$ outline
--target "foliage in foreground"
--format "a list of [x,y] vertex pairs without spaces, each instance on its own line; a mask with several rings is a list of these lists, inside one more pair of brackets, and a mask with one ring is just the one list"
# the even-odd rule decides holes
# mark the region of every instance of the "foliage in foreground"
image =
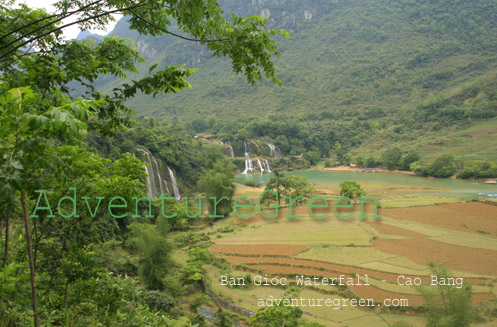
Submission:
[[[470,285],[464,285],[460,288],[456,285],[438,285],[435,287],[420,287],[419,290],[424,299],[427,312],[427,327],[468,327],[474,320],[477,316],[477,312],[471,303],[472,291]],[[446,268],[430,264],[434,276],[441,280],[453,277]]]

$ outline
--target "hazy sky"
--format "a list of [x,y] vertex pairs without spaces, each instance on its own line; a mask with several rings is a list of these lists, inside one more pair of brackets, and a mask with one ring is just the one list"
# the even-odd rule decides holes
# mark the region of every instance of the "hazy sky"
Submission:
[[[51,4],[57,1],[55,0],[17,0],[16,3],[24,3],[30,7],[37,8],[45,8],[49,12],[53,12],[54,8]],[[66,38],[74,38],[78,35],[80,31],[77,26],[71,26],[63,30]],[[117,21],[120,17],[119,15],[115,15],[116,22],[111,23],[108,27],[106,31],[98,30],[91,30],[92,34],[93,33],[104,35],[111,31]],[[69,22],[71,21],[66,21]]]

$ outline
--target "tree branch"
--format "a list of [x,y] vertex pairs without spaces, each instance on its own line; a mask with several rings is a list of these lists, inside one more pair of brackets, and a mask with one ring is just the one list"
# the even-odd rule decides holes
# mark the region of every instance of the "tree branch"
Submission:
[[10,207],[9,207],[5,210],[7,210],[6,215],[6,219],[5,236],[4,253],[2,265],[2,268],[6,265],[8,261],[9,247],[9,235],[10,215]]
[[148,20],[137,14],[137,13],[130,9],[128,9],[128,11],[141,20],[155,28],[160,30],[163,32],[182,39],[189,41],[204,43],[205,42],[219,42],[223,41],[232,40],[229,38],[216,39],[208,40],[194,39],[182,36],[178,34],[171,32],[152,22]]
[[[16,39],[1,47],[6,48],[13,44],[20,41],[26,37],[33,34],[66,18],[74,14],[82,11],[87,9],[96,4],[97,4],[103,0],[98,0],[78,9],[61,16],[57,19],[39,27],[34,30],[24,34],[20,36]],[[42,21],[62,15],[62,13],[43,18],[29,24],[23,26],[14,31],[8,33],[1,37],[0,40],[9,35]]]
[[29,43],[39,39],[55,32],[76,24],[88,21],[107,15],[114,13],[121,12],[127,10],[138,8],[145,5],[145,3],[141,3],[127,8],[118,9],[107,11],[103,13],[93,16],[78,20],[61,26],[34,37],[17,45],[0,56],[0,60],[1,60],[13,52]]

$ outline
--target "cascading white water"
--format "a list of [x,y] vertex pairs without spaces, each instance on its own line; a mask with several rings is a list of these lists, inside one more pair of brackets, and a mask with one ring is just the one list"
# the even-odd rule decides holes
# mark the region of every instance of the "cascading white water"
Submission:
[[160,173],[160,168],[157,160],[152,154],[151,159],[152,159],[155,166],[154,167],[153,171],[155,171],[157,178],[157,179],[159,186],[159,190],[155,189],[158,191],[159,191],[159,196],[161,195],[164,190],[163,187],[163,180]]
[[225,155],[229,158],[234,158],[234,152],[233,147],[229,144],[227,144],[225,148],[226,149],[229,151]]
[[147,194],[148,197],[152,199],[153,195],[155,189],[156,188],[151,185],[154,183],[152,176],[151,178],[151,175],[149,167],[150,163],[147,165],[146,163],[144,166],[145,170],[147,174],[146,180]]
[[277,159],[281,158],[281,151],[272,144],[268,143],[267,144],[271,151],[270,154],[271,157]]
[[[262,159],[256,158],[258,165],[258,169],[261,174],[265,172],[271,173],[272,172],[270,166],[269,161],[268,163],[267,159]],[[246,159],[245,162],[245,169],[242,174],[246,174],[255,172],[257,171],[256,167],[254,167],[252,159]]]
[[245,158],[250,158],[250,152],[248,152],[249,148],[249,144],[246,140],[244,143],[245,153]]
[[142,149],[136,149],[145,154],[147,161],[147,165],[145,165],[145,170],[147,174],[146,180],[147,192],[147,196],[152,198],[160,197],[164,191],[164,193],[170,195],[170,192],[167,181],[161,174],[162,168],[162,164],[160,160],[155,158],[150,152]]
[[263,164],[265,168],[265,172],[266,170],[269,174],[270,173],[272,172],[270,168],[269,162],[265,159],[263,159]]
[[261,175],[264,171],[264,169],[259,158],[255,159],[257,160],[259,168]]
[[151,198],[155,197],[156,193],[155,181],[154,176],[152,158],[151,160],[151,155],[146,151],[142,149],[136,149],[139,151],[143,152],[145,155],[147,159],[147,164],[144,165],[147,175],[146,179],[147,195],[150,199]]
[[173,172],[170,168],[169,166],[167,167],[168,169],[171,180],[173,188],[174,196],[177,199],[175,200],[179,200],[181,199],[181,195],[180,195],[175,176]]
[[250,159],[246,159],[245,164],[245,169],[243,173],[241,174],[248,174],[249,172],[253,172],[254,170],[252,163],[252,160]]

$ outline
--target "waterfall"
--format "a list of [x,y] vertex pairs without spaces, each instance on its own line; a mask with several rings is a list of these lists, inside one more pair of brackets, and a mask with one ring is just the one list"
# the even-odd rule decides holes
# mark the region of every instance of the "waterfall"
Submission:
[[264,171],[264,169],[261,163],[260,159],[257,158],[257,160],[259,168],[261,175]]
[[163,189],[163,185],[165,184],[167,190],[167,181],[163,180],[160,174],[160,168],[158,163],[155,157],[149,152],[142,149],[137,149],[145,154],[147,161],[147,165],[145,165],[145,170],[147,174],[146,181],[147,191],[147,195],[151,198],[160,196]]
[[144,166],[145,170],[147,174],[146,179],[147,195],[149,198],[153,198],[155,189],[154,180],[150,171],[151,170],[150,165],[151,167],[151,161],[149,157],[148,153],[140,149],[137,149],[145,153],[147,157],[148,165],[146,163]]
[[[163,192],[169,196],[170,192],[167,181],[161,174],[162,170],[162,162],[158,159],[153,156],[149,151],[141,149],[136,149],[145,155],[147,163],[145,166],[145,170],[147,174],[146,181],[147,192],[147,196],[151,198],[156,198],[161,196]],[[177,187],[175,185],[176,181],[171,178],[173,182],[173,187]]]
[[[155,165],[155,170],[159,187],[159,196],[161,195],[164,190],[163,188],[163,184],[166,183],[166,189],[167,187],[167,183],[161,176],[161,167],[158,162],[156,158],[152,155],[151,158],[153,161]],[[170,192],[167,189],[168,193]]]
[[225,151],[227,148],[228,152],[226,154],[227,157],[230,158],[234,158],[234,152],[233,147],[229,144],[227,144],[225,148]]
[[[272,173],[269,163],[266,159],[262,159],[256,158],[258,166],[258,170],[259,170],[261,174],[265,172]],[[256,172],[256,167],[254,167],[252,159],[246,159],[245,162],[245,169],[242,174],[246,174]]]
[[169,166],[167,167],[168,169],[171,180],[173,188],[174,196],[177,199],[175,200],[179,200],[181,199],[181,195],[180,195],[175,176],[173,172],[170,168]]
[[281,151],[272,144],[268,143],[267,144],[271,151],[270,154],[271,157],[277,159],[281,158]]
[[250,158],[250,153],[248,152],[250,147],[249,148],[249,144],[246,140],[244,143],[245,153],[245,158]]
[[270,168],[269,162],[265,159],[263,159],[263,164],[265,168],[265,172],[266,170],[269,174],[270,173],[272,172]]
[[241,174],[246,174],[250,172],[253,172],[254,170],[252,163],[252,160],[251,159],[247,159],[245,162],[245,169],[243,173]]

